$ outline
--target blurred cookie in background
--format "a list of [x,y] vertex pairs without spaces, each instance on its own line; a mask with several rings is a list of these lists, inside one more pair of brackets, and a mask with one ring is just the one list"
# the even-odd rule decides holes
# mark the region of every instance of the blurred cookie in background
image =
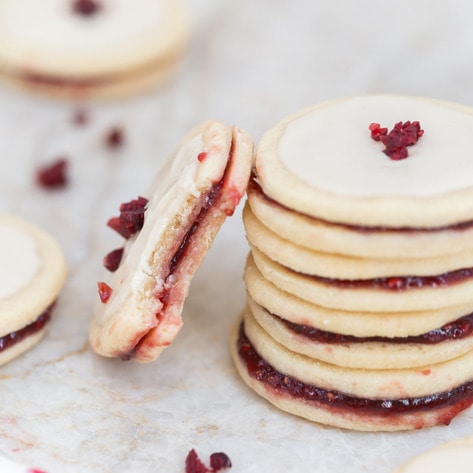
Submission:
[[33,91],[57,97],[80,100],[91,98],[112,98],[132,95],[160,85],[172,76],[176,69],[185,47],[189,29],[187,12],[180,0],[141,0],[137,3],[126,0],[45,0],[38,2],[31,0],[0,0],[0,76],[5,82]]

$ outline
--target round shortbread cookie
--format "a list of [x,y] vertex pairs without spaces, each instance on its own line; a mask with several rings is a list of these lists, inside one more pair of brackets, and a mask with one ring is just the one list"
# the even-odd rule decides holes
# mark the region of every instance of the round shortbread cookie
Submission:
[[318,360],[292,351],[282,345],[272,338],[256,321],[247,310],[244,314],[244,321],[245,333],[256,350],[263,359],[280,372],[304,383],[331,391],[335,391],[359,398],[389,400],[421,397],[450,391],[469,382],[473,382],[473,352],[471,351],[455,359],[441,363],[406,369],[364,369],[346,368]]
[[423,343],[403,342],[389,343],[389,340],[383,341],[366,341],[331,343],[313,340],[290,329],[281,318],[276,317],[252,300],[248,298],[248,317],[252,316],[265,331],[276,341],[290,350],[315,359],[347,368],[374,369],[396,369],[413,368],[443,362],[462,355],[473,348],[473,335],[457,340],[448,340],[437,343]]
[[394,473],[444,473],[453,467],[455,471],[459,471],[469,472],[473,463],[473,436],[451,441],[440,445],[421,454],[410,460],[394,471]]
[[[188,37],[188,14],[180,0],[143,0],[137,3],[121,0],[46,0],[39,2],[28,0],[0,0],[0,75],[20,85],[54,94],[67,95],[73,98],[86,98],[90,96],[123,94],[138,91],[168,77],[182,53]],[[36,27],[39,21],[42,28]]]
[[247,237],[251,247],[255,247],[269,258],[284,266],[300,273],[338,279],[366,279],[382,277],[405,276],[427,276],[445,273],[462,268],[473,267],[473,253],[472,249],[459,253],[454,253],[443,256],[420,258],[402,258],[388,259],[362,258],[310,250],[280,237],[266,227],[255,217],[248,204],[244,206],[243,219]]
[[[181,312],[193,277],[226,217],[232,215],[245,191],[251,170],[253,151],[252,139],[243,130],[216,122],[205,122],[186,137],[171,157],[160,169],[146,199],[141,198],[121,206],[121,216],[110,220],[126,239],[121,255],[112,269],[113,273],[106,281],[98,284],[101,289],[101,300],[97,301],[89,332],[91,345],[96,352],[105,356],[131,358],[141,362],[153,361],[173,340],[182,326]],[[132,214],[130,221],[127,208],[137,206],[136,201],[141,201],[141,215]],[[122,232],[130,225],[133,231],[128,236]],[[140,226],[133,224],[141,219]]]
[[[470,405],[469,401],[464,405],[453,406],[448,404],[409,412],[389,412],[390,401],[385,401],[386,412],[374,412],[370,409],[357,408],[352,409],[341,406],[331,400],[330,392],[326,393],[328,400],[320,401],[315,395],[315,399],[308,400],[302,397],[293,396],[277,386],[274,386],[274,379],[266,382],[250,373],[247,365],[240,354],[239,338],[241,327],[239,322],[235,327],[231,339],[231,352],[238,372],[247,385],[258,394],[280,409],[290,413],[321,424],[353,430],[366,431],[393,431],[417,429],[442,424],[448,424],[454,416]],[[293,382],[288,377],[284,377],[282,386],[286,387]],[[307,391],[314,394],[318,391],[317,387],[307,386]],[[248,350],[249,346],[243,346],[244,351]]]
[[309,302],[326,307],[352,311],[385,312],[396,312],[430,310],[457,305],[468,304],[471,300],[471,296],[473,289],[473,277],[449,285],[415,288],[402,290],[365,287],[342,287],[319,281],[316,277],[295,272],[271,260],[258,250],[253,249],[252,254],[255,263],[263,276],[281,289]]
[[355,257],[363,257],[384,259],[403,258],[422,258],[444,256],[454,253],[460,253],[472,250],[473,234],[473,225],[460,229],[448,228],[424,231],[420,229],[402,230],[391,230],[387,228],[377,229],[366,227],[351,227],[347,225],[330,223],[289,209],[269,199],[256,189],[254,184],[250,183],[247,193],[248,197],[248,203],[256,217],[268,228],[279,236],[303,247],[317,251],[349,255]]
[[361,337],[381,336],[386,337],[404,337],[421,335],[458,319],[473,312],[473,301],[463,305],[449,307],[427,311],[386,312],[346,311],[327,308],[310,303],[280,289],[262,276],[251,257],[249,257],[245,269],[244,278],[249,297],[270,312],[294,323],[311,325],[330,332]]
[[0,311],[2,315],[0,323],[0,364],[7,362],[33,347],[44,335],[53,307],[65,280],[66,272],[66,265],[63,253],[57,242],[45,232],[34,225],[9,215],[0,214],[0,278],[2,282],[0,286]]
[[[471,109],[457,104],[421,98],[384,95],[371,95],[323,103],[290,116],[265,133],[258,146],[256,158],[256,177],[265,194],[285,206],[308,215],[334,222],[373,226],[404,227],[437,227],[473,220],[473,163],[470,158],[473,151],[473,142],[470,138],[473,128],[473,115]],[[391,129],[397,122],[418,121],[425,133],[414,146],[409,147],[407,158],[394,161],[383,153],[384,146],[371,138],[369,126],[374,122]]]

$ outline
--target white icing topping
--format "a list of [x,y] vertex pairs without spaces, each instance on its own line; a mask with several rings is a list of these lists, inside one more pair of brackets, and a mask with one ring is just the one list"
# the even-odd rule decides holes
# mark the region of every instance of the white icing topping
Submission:
[[[358,196],[431,196],[473,186],[473,116],[460,108],[456,109],[445,104],[412,97],[384,96],[367,96],[353,98],[321,106],[297,118],[288,124],[279,142],[278,153],[282,162],[291,173],[312,186],[336,194]],[[369,128],[370,123],[375,122],[391,130],[397,121],[419,121],[425,133],[414,146],[408,147],[409,156],[405,160],[393,161],[383,153],[384,145],[371,139]]]
[[84,52],[92,53],[96,49],[108,49],[111,54],[120,51],[120,55],[126,51],[127,45],[130,41],[134,41],[145,33],[161,27],[165,18],[166,2],[155,0],[140,0],[136,2],[128,0],[96,0],[103,7],[96,13],[89,16],[73,13],[72,6],[75,0],[1,0],[0,5],[0,26],[4,34],[9,34],[15,37],[17,42],[22,42],[25,47],[33,46],[38,49],[49,48],[53,50],[63,49],[70,54],[82,56]]
[[16,227],[0,222],[0,298],[3,299],[12,296],[30,283],[40,266],[40,261],[35,240],[24,231]]
[[453,465],[455,471],[470,471],[473,460],[473,446],[453,446],[430,451],[411,462],[403,471],[405,473],[443,473],[452,469]]

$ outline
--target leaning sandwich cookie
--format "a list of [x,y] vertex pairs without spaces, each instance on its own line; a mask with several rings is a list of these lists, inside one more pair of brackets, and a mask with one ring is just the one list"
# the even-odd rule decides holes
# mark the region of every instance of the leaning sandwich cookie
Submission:
[[147,90],[167,80],[175,71],[187,42],[189,28],[187,11],[179,0],[142,0],[138,3],[125,0],[46,0],[39,2],[28,0],[0,0],[0,78],[5,82],[26,89],[57,97],[82,99],[125,96]]
[[36,345],[45,334],[54,309],[56,301],[65,281],[66,265],[62,250],[54,239],[37,227],[18,218],[4,214],[0,214],[0,311],[1,315],[0,332],[0,364],[7,363]]
[[189,134],[159,171],[148,193],[120,206],[120,216],[107,222],[125,238],[124,245],[105,256],[104,265],[111,271],[110,277],[99,283],[99,295],[90,327],[90,341],[93,348],[99,354],[110,357],[132,358],[143,363],[155,360],[173,340],[182,326],[181,312],[193,276],[210,247],[217,232],[227,216],[231,216],[245,192],[252,166],[253,146],[251,138],[241,129],[212,121],[204,123]]

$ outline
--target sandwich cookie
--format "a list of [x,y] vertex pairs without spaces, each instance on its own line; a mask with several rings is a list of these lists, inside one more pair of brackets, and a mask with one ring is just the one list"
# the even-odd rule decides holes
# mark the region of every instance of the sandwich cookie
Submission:
[[410,460],[396,470],[395,473],[442,473],[449,470],[453,465],[456,471],[469,471],[473,462],[473,437],[467,437],[459,440],[450,441],[423,453]]
[[172,75],[182,55],[188,37],[188,15],[180,0],[143,0],[137,3],[124,0],[46,0],[39,2],[28,0],[0,0],[0,77],[11,84],[50,95],[78,99],[125,96],[149,89],[163,82]]
[[[351,98],[324,103],[290,116],[265,133],[258,147],[243,218],[250,249],[244,276],[247,292],[247,305],[233,337],[232,353],[241,376],[254,390],[280,408],[320,423],[357,430],[404,430],[449,423],[453,417],[473,403],[473,369],[469,364],[473,347],[473,239],[473,165],[469,157],[473,152],[473,110],[456,104],[421,98],[380,95]],[[459,378],[446,373],[458,370]]]
[[124,246],[111,252],[105,259],[105,265],[112,273],[108,279],[99,283],[99,295],[90,327],[90,341],[93,348],[99,354],[110,357],[132,358],[141,362],[153,361],[172,342],[182,326],[181,312],[193,276],[210,247],[217,232],[226,218],[231,215],[245,192],[253,161],[253,145],[250,136],[240,129],[215,122],[206,122],[189,134],[158,173],[149,193],[120,207],[120,215],[107,223],[125,237]]
[[0,313],[2,314],[0,328],[0,364],[7,363],[33,347],[42,339],[46,332],[56,301],[65,281],[66,267],[63,253],[56,241],[42,230],[31,224],[10,215],[0,214],[0,281]]

